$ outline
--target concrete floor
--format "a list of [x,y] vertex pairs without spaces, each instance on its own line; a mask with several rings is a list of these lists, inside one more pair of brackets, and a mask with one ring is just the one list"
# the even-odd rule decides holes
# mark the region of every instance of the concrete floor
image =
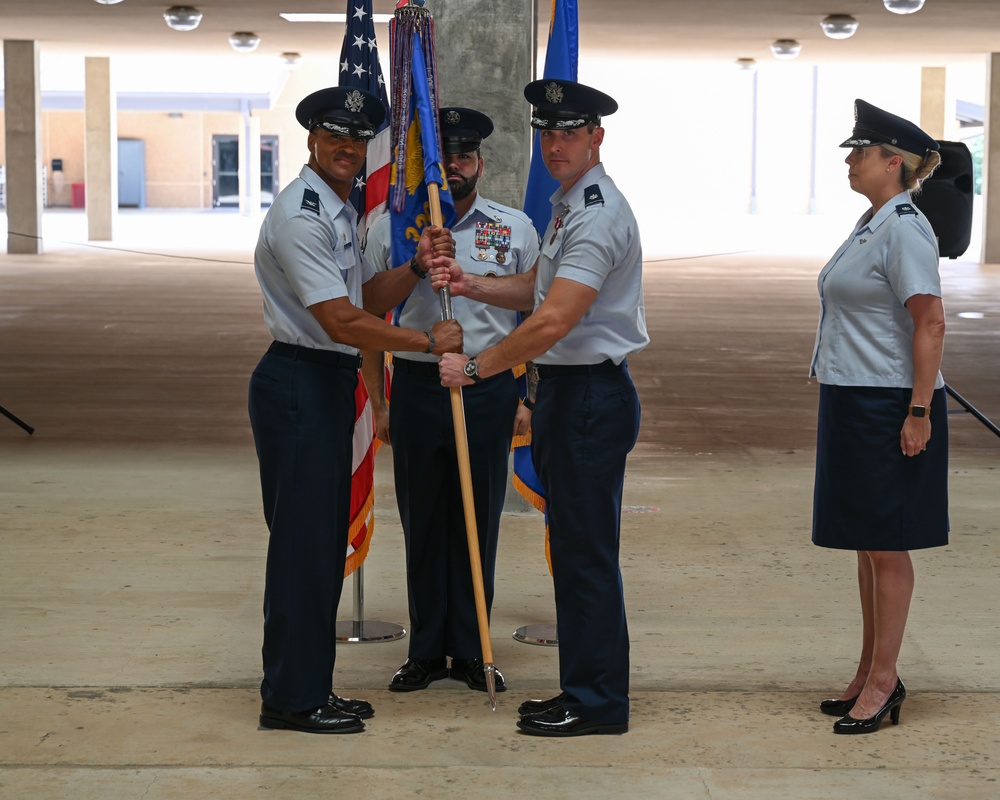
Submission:
[[[513,726],[520,701],[557,692],[556,649],[513,641],[518,626],[555,620],[539,515],[514,502],[503,523],[492,631],[495,659],[510,685],[493,714],[484,696],[449,680],[408,696],[389,693],[385,684],[406,655],[407,640],[343,645],[338,651],[337,690],[373,701],[377,715],[359,736],[326,737],[258,730],[262,579],[266,540],[246,405],[247,376],[267,343],[250,255],[257,222],[229,214],[123,213],[114,247],[87,245],[82,213],[46,214],[46,254],[0,257],[0,404],[37,428],[32,437],[0,417],[0,704],[0,797],[22,799],[354,797],[749,798],[1000,798],[1000,543],[999,440],[968,414],[952,415],[951,546],[914,555],[918,583],[899,666],[909,691],[899,725],[865,737],[835,737],[817,701],[839,693],[853,674],[860,636],[852,554],[816,549],[809,542],[817,387],[805,377],[816,319],[815,275],[858,214],[852,209],[832,227],[809,218],[759,225],[747,241],[692,237],[646,265],[647,313],[653,344],[631,361],[643,404],[643,428],[627,477],[622,562],[632,637],[632,728],[626,736],[551,740],[520,735]],[[1000,419],[1000,266],[950,260],[942,265],[948,314],[945,379],[991,418]],[[366,619],[407,623],[402,543],[391,487],[391,451],[378,457],[376,531],[365,573]],[[349,580],[340,618],[352,617]]]

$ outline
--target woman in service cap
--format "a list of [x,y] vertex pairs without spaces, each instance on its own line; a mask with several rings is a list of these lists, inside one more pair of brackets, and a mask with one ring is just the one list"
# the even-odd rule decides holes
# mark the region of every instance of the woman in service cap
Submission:
[[862,649],[856,674],[838,698],[821,702],[821,712],[840,717],[833,731],[844,734],[876,732],[886,715],[897,725],[906,691],[896,669],[914,584],[910,550],[942,546],[948,543],[947,475],[948,441],[946,398],[940,367],[945,326],[936,235],[911,198],[940,162],[939,143],[911,122],[858,99],[855,103],[855,128],[841,146],[851,148],[846,160],[850,187],[871,203],[846,241],[818,275],[821,311],[810,374],[818,379],[820,390],[812,539],[817,546],[856,551],[862,615]]

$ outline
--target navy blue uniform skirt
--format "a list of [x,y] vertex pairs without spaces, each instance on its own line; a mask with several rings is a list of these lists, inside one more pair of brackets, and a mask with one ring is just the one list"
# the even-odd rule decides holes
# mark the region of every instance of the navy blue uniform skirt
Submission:
[[818,546],[849,550],[903,551],[942,546],[948,544],[948,437],[947,398],[944,388],[935,391],[931,405],[931,437],[924,452],[912,458],[901,453],[900,432],[908,411],[911,389],[821,385],[820,394],[812,540]]

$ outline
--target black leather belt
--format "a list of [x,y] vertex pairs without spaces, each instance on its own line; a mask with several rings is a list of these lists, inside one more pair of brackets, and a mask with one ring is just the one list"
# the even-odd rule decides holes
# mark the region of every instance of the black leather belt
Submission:
[[574,375],[583,375],[615,372],[620,371],[628,364],[624,358],[621,364],[615,364],[610,358],[597,364],[581,365],[558,365],[536,364],[540,379]]
[[325,350],[273,341],[268,349],[269,353],[283,357],[317,363],[327,366],[359,370],[362,363],[362,355],[351,355],[337,351]]
[[439,366],[437,361],[419,361],[397,357],[394,357],[392,362],[394,370],[398,370],[412,374],[439,377]]

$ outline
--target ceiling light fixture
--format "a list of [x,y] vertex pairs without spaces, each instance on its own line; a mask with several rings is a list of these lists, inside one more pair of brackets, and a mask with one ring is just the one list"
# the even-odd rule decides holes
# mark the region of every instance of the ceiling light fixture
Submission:
[[735,63],[740,70],[753,72],[752,71],[756,70],[756,61],[752,58],[738,58]]
[[886,9],[893,13],[904,15],[914,13],[920,10],[924,5],[925,0],[882,0]]
[[[298,23],[343,23],[347,21],[347,15],[343,13],[299,12],[280,12],[279,16],[289,22]],[[372,21],[375,23],[388,23],[394,19],[394,14],[372,14]]]
[[116,4],[122,2],[122,0],[95,0],[97,3],[105,5],[111,5]]
[[299,66],[302,60],[302,55],[297,52],[282,52],[279,57],[284,64],[290,68],[295,68]]
[[197,8],[186,6],[174,6],[167,9],[163,15],[168,26],[172,29],[180,31],[189,31],[197,28],[203,18],[203,14]]
[[826,16],[820,23],[821,27],[825,35],[832,39],[844,39],[849,38],[854,35],[858,28],[858,20],[852,16],[840,14],[835,14]]
[[230,45],[235,51],[244,53],[256,50],[261,40],[255,33],[249,32],[234,32],[228,39]]
[[801,44],[795,40],[787,39],[780,39],[772,43],[770,47],[772,53],[775,58],[779,60],[791,60],[796,58],[799,54],[801,50]]

